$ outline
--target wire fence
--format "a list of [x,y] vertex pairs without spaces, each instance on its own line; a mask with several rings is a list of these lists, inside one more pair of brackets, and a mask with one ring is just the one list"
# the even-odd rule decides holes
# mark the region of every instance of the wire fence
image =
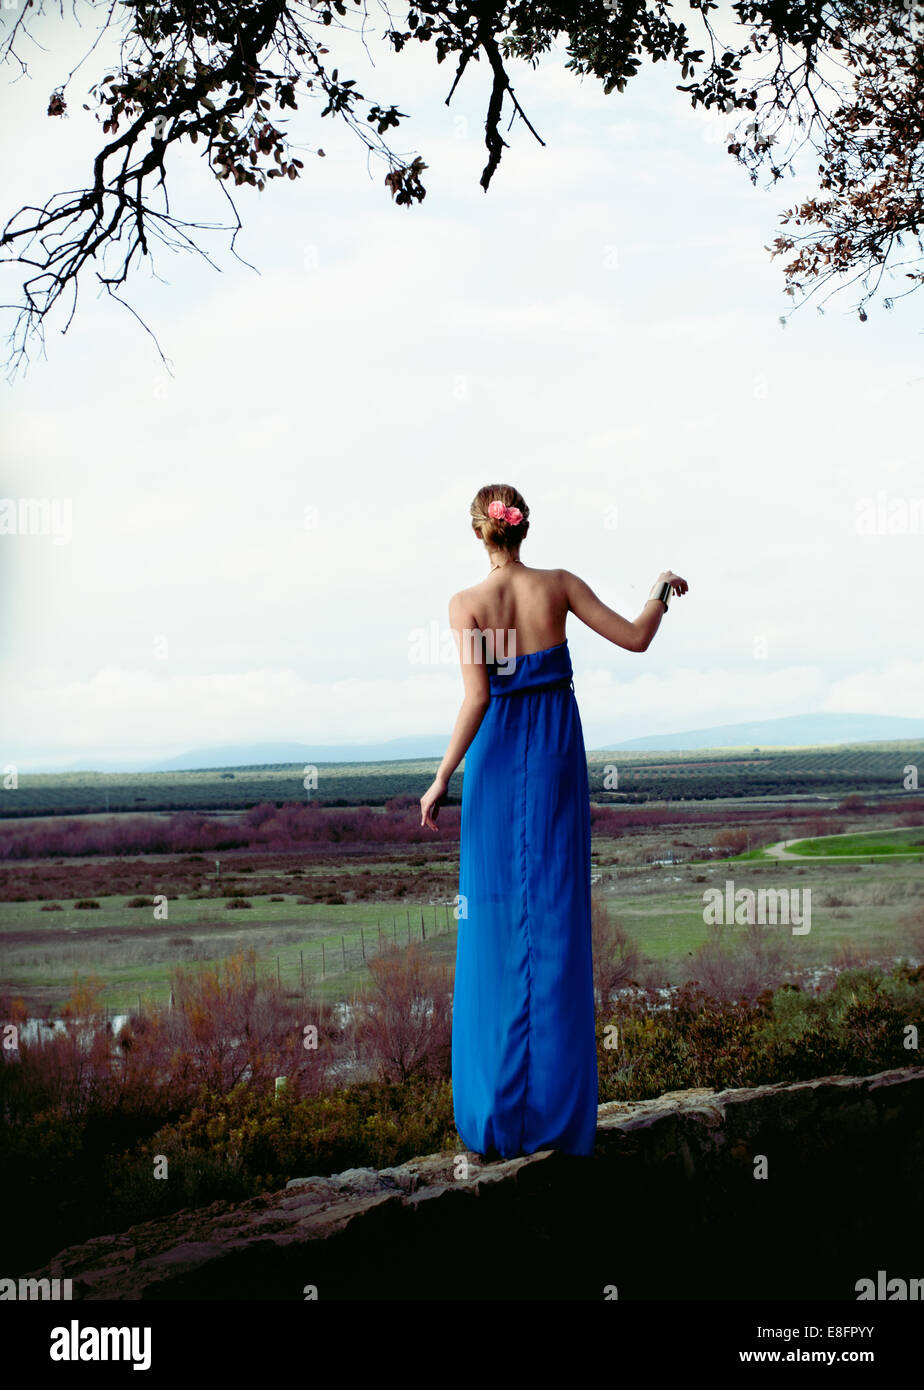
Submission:
[[278,952],[274,957],[277,983],[298,982],[304,988],[308,980],[321,980],[362,968],[368,961],[386,950],[428,940],[452,931],[456,925],[454,898],[425,905],[418,904],[401,914],[392,914],[390,920],[383,915],[378,918],[375,927],[360,925],[358,941],[355,931],[326,938],[309,947],[299,949],[297,963],[292,955],[285,961]]

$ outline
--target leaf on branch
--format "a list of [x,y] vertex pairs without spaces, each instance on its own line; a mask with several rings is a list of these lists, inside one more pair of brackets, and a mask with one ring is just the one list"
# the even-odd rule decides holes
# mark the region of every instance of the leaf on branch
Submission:
[[418,175],[428,167],[418,155],[410,164],[391,171],[385,177],[384,182],[391,190],[393,199],[397,204],[411,206],[413,200],[421,201],[427,195]]

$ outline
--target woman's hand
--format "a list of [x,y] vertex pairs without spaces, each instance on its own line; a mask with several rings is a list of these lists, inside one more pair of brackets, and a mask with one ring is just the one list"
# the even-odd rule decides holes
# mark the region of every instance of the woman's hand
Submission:
[[448,790],[448,781],[444,778],[437,776],[425,794],[420,800],[421,812],[421,827],[428,826],[437,831],[436,818],[439,812],[439,804],[445,796]]
[[687,582],[679,576],[669,570],[665,570],[658,577],[657,583],[670,582],[674,595],[681,596],[687,592],[689,587]]

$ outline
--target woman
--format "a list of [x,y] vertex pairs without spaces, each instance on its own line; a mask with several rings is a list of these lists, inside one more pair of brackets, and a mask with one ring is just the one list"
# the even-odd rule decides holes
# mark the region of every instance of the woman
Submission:
[[635,653],[648,649],[673,593],[686,594],[688,583],[668,570],[660,575],[638,618],[631,622],[606,606],[579,577],[563,569],[530,569],[518,556],[529,526],[529,509],[520,493],[508,484],[482,487],[471,505],[472,529],[484,546],[491,568],[485,580],[453,596],[449,608],[450,623],[460,654],[465,695],[449,746],[433,784],[421,799],[421,824],[433,828],[451,776],[465,755],[461,819],[459,922],[453,1012],[452,1067],[455,1123],[466,1147],[486,1158],[511,1157],[546,1149],[587,1156],[594,1150],[598,1097],[591,940],[589,787],[582,727],[574,693],[565,626],[569,612],[613,643]]

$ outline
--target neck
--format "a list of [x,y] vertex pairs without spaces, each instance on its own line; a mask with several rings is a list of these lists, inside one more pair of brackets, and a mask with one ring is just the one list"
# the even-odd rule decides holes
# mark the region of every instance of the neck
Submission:
[[509,565],[522,563],[519,559],[518,555],[510,552],[501,552],[495,551],[489,553],[490,568],[492,570],[504,568]]

